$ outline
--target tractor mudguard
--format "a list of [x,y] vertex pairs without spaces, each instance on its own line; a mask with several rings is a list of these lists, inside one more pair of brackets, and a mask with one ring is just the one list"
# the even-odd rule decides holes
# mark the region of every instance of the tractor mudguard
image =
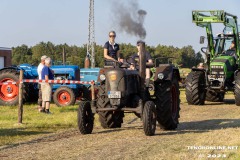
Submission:
[[14,70],[18,70],[20,69],[16,66],[8,66],[10,67],[5,67],[1,69],[0,68],[0,72],[7,69]]
[[174,73],[176,77],[177,75],[177,80],[180,81],[180,75],[179,70],[172,65],[170,64],[164,64],[160,65],[160,66],[156,68],[155,76],[154,77],[154,81],[157,81],[158,79],[158,75],[159,73],[163,73],[164,77],[162,80],[172,80],[173,78]]
[[[207,73],[205,69],[193,68],[192,67],[192,71],[200,71],[204,73],[205,77],[207,77]],[[205,80],[207,81],[207,79]],[[208,82],[206,82],[206,83],[207,83]]]
[[240,69],[237,69],[234,73],[234,78],[236,79],[238,72],[240,72]]

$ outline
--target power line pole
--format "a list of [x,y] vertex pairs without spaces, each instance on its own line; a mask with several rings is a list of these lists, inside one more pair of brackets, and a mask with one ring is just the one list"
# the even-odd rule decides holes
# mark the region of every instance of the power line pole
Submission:
[[94,0],[90,0],[89,15],[89,29],[88,27],[89,31],[88,37],[87,52],[87,56],[90,57],[91,63],[91,68],[94,68],[95,66],[95,52],[94,48],[95,44],[95,35],[94,20]]

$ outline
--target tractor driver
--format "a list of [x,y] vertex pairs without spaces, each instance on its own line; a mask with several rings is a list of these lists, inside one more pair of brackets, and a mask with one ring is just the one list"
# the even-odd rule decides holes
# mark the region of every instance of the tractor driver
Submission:
[[120,48],[118,44],[116,42],[115,44],[116,32],[114,31],[110,31],[109,34],[109,41],[106,42],[104,46],[104,54],[105,64],[106,66],[106,62],[109,61],[111,62],[112,61],[116,62],[120,60],[119,56],[120,50]]
[[227,55],[235,57],[235,60],[237,58],[236,55],[236,48],[234,39],[231,43],[230,47],[229,48],[226,53]]
[[[153,61],[151,57],[150,53],[145,50],[144,52],[146,55],[146,65],[147,63],[146,68],[146,87],[148,87],[150,82],[150,74],[151,76],[150,71],[150,67],[147,66],[152,65],[153,65]],[[133,55],[132,58],[132,62],[130,66],[130,69],[135,69],[134,65],[132,64],[136,63],[135,58],[136,60],[139,56],[140,50],[140,43],[144,44],[145,46],[145,42],[141,40],[137,41],[137,46],[138,52]]]

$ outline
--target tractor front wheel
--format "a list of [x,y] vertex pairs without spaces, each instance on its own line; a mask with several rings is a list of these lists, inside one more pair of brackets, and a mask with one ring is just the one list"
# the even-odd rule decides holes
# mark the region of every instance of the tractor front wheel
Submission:
[[[121,128],[121,124],[123,123],[124,112],[122,111],[100,111],[102,112],[98,112],[99,118],[100,123],[103,128]],[[98,87],[97,102],[97,108],[111,108],[110,101],[105,90],[105,84],[102,84],[102,85]]]
[[238,72],[236,77],[235,78],[235,85],[234,90],[235,100],[235,104],[238,106],[240,106],[240,73]]
[[207,90],[206,93],[206,99],[207,101],[216,102],[223,102],[225,93],[217,92],[214,90]]
[[186,79],[185,83],[186,93],[185,91],[186,97],[188,104],[193,105],[204,105],[205,98],[206,98],[205,81],[205,77],[203,72],[201,71],[193,71],[189,73]]
[[54,92],[53,96],[53,100],[56,105],[60,107],[66,107],[64,106],[74,105],[76,100],[76,97],[72,89],[68,87],[64,86],[59,88]]
[[144,132],[146,136],[151,136],[155,134],[156,126],[156,111],[154,102],[151,101],[147,101],[144,106],[143,113],[143,124]]
[[79,104],[78,113],[78,127],[81,134],[91,134],[93,129],[94,123],[94,114],[92,113],[91,106],[89,101],[83,101]]

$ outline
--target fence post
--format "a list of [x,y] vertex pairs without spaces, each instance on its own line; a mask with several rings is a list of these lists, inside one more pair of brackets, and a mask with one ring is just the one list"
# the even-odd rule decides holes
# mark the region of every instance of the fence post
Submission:
[[94,83],[95,82],[91,81],[91,91],[92,97],[92,101],[95,100],[95,96]]
[[22,84],[23,76],[23,72],[25,71],[21,70],[20,69],[19,84],[19,99],[18,114],[18,123],[22,123],[23,109],[23,94],[22,96],[23,92],[23,82]]

